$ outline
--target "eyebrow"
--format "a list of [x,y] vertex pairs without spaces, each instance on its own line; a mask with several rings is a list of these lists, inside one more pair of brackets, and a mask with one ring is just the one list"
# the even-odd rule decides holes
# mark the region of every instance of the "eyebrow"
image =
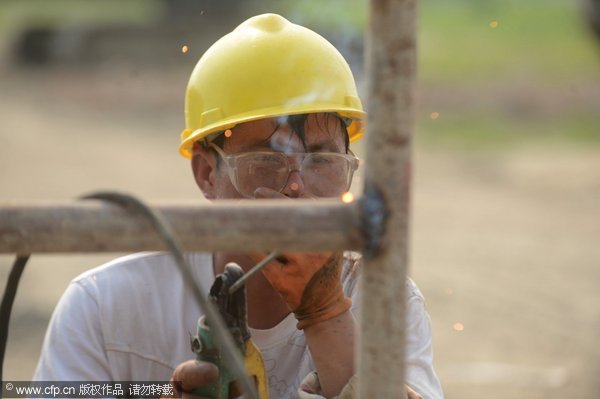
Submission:
[[335,142],[331,140],[327,140],[329,141],[326,141],[314,143],[308,146],[308,148],[309,152],[326,151],[338,151],[339,149]]
[[[329,139],[325,139],[325,140],[307,145],[308,152],[336,152],[340,151],[340,150],[334,140]],[[246,151],[252,151],[258,149],[264,149],[271,150],[272,146],[271,141],[272,137],[276,132],[276,130],[267,137],[263,139],[262,138],[258,138],[248,143],[248,148],[246,148]],[[344,149],[342,144],[342,146],[342,152]]]
[[[308,152],[338,152],[343,151],[335,143],[331,142],[325,142],[321,143],[316,143],[308,146]],[[268,140],[265,141],[261,140],[253,143],[248,147],[241,152],[264,151],[273,151],[271,145]]]
[[251,147],[266,148],[271,148],[271,140],[274,134],[276,133],[277,129],[274,130],[274,131],[265,138],[261,140],[262,139],[257,139],[254,141],[250,143]]
[[[340,150],[334,142],[330,141],[315,143],[308,146],[308,152],[337,152]],[[266,141],[258,141],[251,144],[250,148],[253,150],[260,150],[264,149],[267,150],[272,150],[272,146],[268,140]]]

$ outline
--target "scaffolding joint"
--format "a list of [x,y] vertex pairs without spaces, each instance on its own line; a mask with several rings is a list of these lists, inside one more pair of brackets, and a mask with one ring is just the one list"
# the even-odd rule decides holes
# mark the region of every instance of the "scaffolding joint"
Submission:
[[364,238],[364,245],[363,254],[367,259],[371,259],[377,256],[381,252],[383,238],[386,228],[386,223],[388,212],[382,192],[373,182],[366,181],[363,195],[361,199],[361,231]]

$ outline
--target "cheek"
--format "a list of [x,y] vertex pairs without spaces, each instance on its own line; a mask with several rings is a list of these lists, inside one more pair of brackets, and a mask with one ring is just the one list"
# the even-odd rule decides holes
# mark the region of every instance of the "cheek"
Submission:
[[243,198],[237,191],[233,185],[227,173],[220,169],[215,176],[215,199],[234,199]]

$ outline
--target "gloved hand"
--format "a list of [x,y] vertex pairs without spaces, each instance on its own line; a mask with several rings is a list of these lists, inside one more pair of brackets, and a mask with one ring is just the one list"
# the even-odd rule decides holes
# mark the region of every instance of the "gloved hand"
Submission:
[[302,329],[316,323],[336,317],[349,309],[352,301],[344,295],[340,278],[342,263],[342,253],[285,253],[265,267],[262,272],[271,285],[280,293],[298,321],[297,328]]
[[[309,326],[335,317],[347,311],[351,305],[351,300],[344,295],[341,282],[342,253],[322,252],[324,253],[284,253],[261,270],[263,274],[269,282],[281,295],[298,320],[297,329],[303,329]],[[288,197],[273,190],[262,188],[258,188],[255,193],[256,198],[284,199]],[[263,259],[264,255],[254,256],[256,262]]]

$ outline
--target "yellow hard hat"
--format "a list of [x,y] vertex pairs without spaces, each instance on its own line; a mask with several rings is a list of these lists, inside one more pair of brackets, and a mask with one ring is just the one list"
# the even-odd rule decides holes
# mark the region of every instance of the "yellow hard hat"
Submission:
[[191,75],[186,92],[185,105],[186,128],[181,135],[180,153],[189,159],[193,143],[214,133],[224,131],[240,123],[270,117],[319,112],[332,112],[349,119],[347,128],[351,142],[357,139],[364,133],[363,120],[365,116],[351,71],[346,61],[336,48],[320,35],[304,27],[291,23],[281,16],[274,14],[264,14],[250,18],[210,47],[199,60]]

